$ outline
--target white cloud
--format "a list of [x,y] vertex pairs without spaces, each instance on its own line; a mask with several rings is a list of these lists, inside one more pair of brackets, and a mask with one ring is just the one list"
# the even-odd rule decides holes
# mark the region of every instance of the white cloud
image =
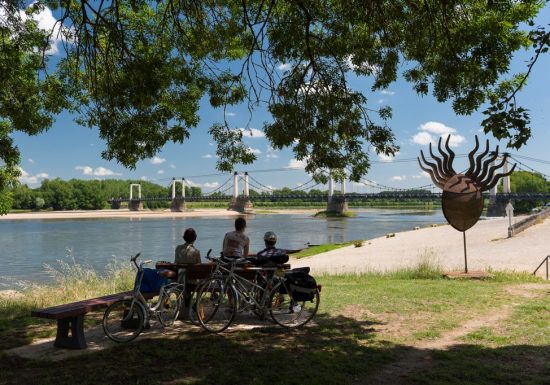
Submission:
[[265,137],[265,133],[262,131],[255,128],[239,128],[238,130],[242,132],[243,136],[243,137],[258,138]]
[[76,165],[75,170],[79,170],[83,172],[81,173],[84,175],[93,175],[93,168],[89,166],[77,166]]
[[439,135],[455,133],[456,129],[453,128],[445,125],[445,124],[438,122],[430,121],[425,123],[424,123],[419,126],[419,130],[429,132],[429,133]]
[[419,174],[415,175],[412,176],[413,179],[420,179],[425,178],[430,179],[430,177],[428,173],[424,171],[421,171]]
[[147,181],[150,179],[146,176],[141,176],[140,179],[142,181]]
[[214,146],[214,143],[210,142],[207,144],[210,146]]
[[425,132],[422,132],[415,134],[412,139],[412,142],[416,144],[423,145],[427,145],[430,143],[434,142],[433,138],[429,133]]
[[175,169],[177,167],[173,164],[169,164],[171,165],[169,166],[171,169]]
[[298,160],[294,158],[290,160],[289,161],[287,167],[287,168],[300,169],[304,169],[306,166],[306,161],[304,160]]
[[187,185],[195,187],[200,187],[201,185],[189,179],[186,179],[185,181]]
[[161,175],[164,174],[164,170],[162,169],[161,169],[157,171],[157,174]]
[[386,95],[392,96],[396,94],[394,93],[396,92],[387,90],[383,90],[382,89],[381,94]]
[[237,115],[236,113],[232,112],[225,112],[225,116],[233,117]]
[[19,167],[21,174],[19,178],[20,183],[29,185],[33,185],[38,183],[40,179],[44,179],[49,177],[50,176],[46,173],[39,173],[35,175],[31,175],[23,169]]
[[207,182],[202,185],[202,186],[206,188],[216,188],[220,186],[221,185],[217,182]]
[[206,154],[200,157],[203,157],[201,158],[208,159],[212,158],[214,157],[210,154]]
[[400,152],[396,152],[395,155],[388,155],[381,153],[377,154],[378,156],[379,161],[384,162],[392,162],[394,159],[399,153]]
[[257,155],[262,154],[262,151],[261,150],[249,147],[248,146],[248,150],[254,154]]
[[166,162],[166,159],[158,157],[159,156],[154,156],[151,160],[150,158],[150,163],[154,165],[162,164],[162,163]]
[[28,161],[30,164],[35,164],[35,161],[33,159],[29,158]]
[[381,104],[385,102],[385,99],[381,98],[383,99],[380,99],[376,102],[379,104]]
[[109,169],[102,167],[98,167],[94,169],[92,167],[88,166],[76,166],[75,169],[76,170],[82,171],[83,176],[84,175],[97,176],[109,176],[122,175],[121,173],[117,173]]
[[99,176],[107,176],[122,175],[119,173],[113,172],[112,170],[102,167],[98,167],[94,170],[94,174],[92,175]]
[[358,65],[355,65],[352,61],[352,55],[350,55],[345,59],[345,63],[349,66],[350,69],[354,71],[359,70],[363,72],[368,72],[371,74],[376,74],[380,73],[381,69],[380,67],[376,65],[372,65],[367,62],[366,61]]
[[429,143],[435,143],[440,139],[437,137],[441,137],[445,141],[450,134],[451,136],[449,143],[450,147],[458,147],[466,141],[465,137],[459,134],[457,134],[457,130],[444,124],[439,122],[430,121],[420,125],[418,128],[421,132],[413,136],[412,141],[417,144],[425,145]]
[[406,180],[406,176],[394,176],[390,179],[393,181],[401,181]]
[[[61,42],[66,39],[60,33],[63,29],[64,33],[70,30],[66,27],[61,25],[53,15],[51,9],[44,5],[38,13],[32,15],[32,19],[37,23],[38,28],[45,31],[50,37],[50,46],[46,53],[48,55],[54,55],[58,53]],[[5,16],[5,12],[3,6],[0,6],[0,25],[6,25]],[[29,18],[25,10],[19,10],[19,16],[23,22]]]
[[268,145],[266,152],[266,158],[269,159],[274,159],[279,157],[276,152],[276,151],[273,147],[269,146]]
[[280,63],[276,68],[281,71],[286,71],[290,69],[291,68],[291,64],[287,63]]

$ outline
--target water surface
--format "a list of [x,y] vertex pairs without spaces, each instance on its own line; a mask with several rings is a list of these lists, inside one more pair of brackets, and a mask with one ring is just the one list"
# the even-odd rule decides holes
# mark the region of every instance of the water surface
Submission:
[[[125,263],[130,255],[141,252],[143,257],[154,260],[173,260],[174,247],[183,242],[181,236],[185,228],[194,227],[198,234],[196,245],[204,255],[209,248],[219,254],[224,233],[233,229],[234,218],[200,217],[198,218],[94,219],[18,220],[0,220],[0,289],[16,287],[18,281],[47,282],[51,280],[44,268],[44,264],[58,266],[57,260],[73,261],[89,265],[102,272],[108,263],[116,259]],[[267,231],[274,231],[279,237],[278,247],[293,249],[303,248],[308,242],[313,244],[346,242],[357,239],[369,239],[391,232],[409,230],[416,226],[446,222],[441,211],[383,210],[370,209],[354,211],[358,216],[351,218],[314,218],[310,214],[294,215],[280,214],[247,216],[248,227],[247,232],[251,240],[251,253],[263,248],[263,234]]]

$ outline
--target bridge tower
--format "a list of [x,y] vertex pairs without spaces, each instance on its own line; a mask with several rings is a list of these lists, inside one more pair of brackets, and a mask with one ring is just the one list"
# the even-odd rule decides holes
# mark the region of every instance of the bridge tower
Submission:
[[111,197],[110,201],[109,201],[111,209],[116,210],[120,209],[121,207],[121,198],[117,199],[113,197]]
[[243,195],[239,196],[239,189],[238,184],[239,176],[238,172],[234,172],[233,179],[233,196],[229,206],[228,210],[232,210],[237,211],[243,213],[253,213],[253,206],[249,194],[249,177],[248,172],[244,172],[244,184]]
[[[141,185],[132,183],[131,185],[130,183],[130,196],[128,204],[128,209],[131,211],[138,211],[143,210],[143,204],[141,200],[142,197],[141,192]],[[138,198],[136,199],[133,198],[133,190],[134,186],[138,188]]]
[[328,188],[329,186],[328,193],[327,207],[326,209],[327,213],[340,216],[344,214],[348,209],[348,205],[347,200],[345,196],[346,192],[345,185],[345,179],[342,180],[340,189],[341,195],[334,195],[334,181],[331,174],[329,177]]
[[[489,203],[487,211],[487,216],[495,217],[496,216],[506,216],[506,206],[509,202],[506,200],[497,200],[497,189],[500,184],[500,182],[490,189],[489,196]],[[510,184],[510,176],[502,177],[503,189],[503,193],[507,194],[511,193]],[[509,171],[508,156],[503,165],[503,173],[507,173]],[[503,157],[499,157],[493,161],[492,166],[494,166]]]
[[[171,212],[181,212],[186,211],[185,194],[185,178],[180,179],[182,180],[177,180],[173,178],[171,183],[172,191]],[[181,185],[181,196],[176,198],[176,187],[179,182]]]

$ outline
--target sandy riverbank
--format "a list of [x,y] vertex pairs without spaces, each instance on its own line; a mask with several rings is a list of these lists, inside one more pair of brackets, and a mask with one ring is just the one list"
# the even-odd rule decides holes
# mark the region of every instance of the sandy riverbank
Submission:
[[[390,271],[410,266],[414,266],[427,259],[431,262],[440,265],[446,270],[464,270],[463,235],[448,225],[396,233],[393,238],[379,237],[366,242],[364,246],[358,248],[351,246],[306,258],[290,261],[293,267],[310,266],[314,274],[325,273],[357,273],[371,271]],[[466,232],[467,244],[468,266],[470,270],[485,270],[491,268],[495,270],[511,270],[532,272],[546,256],[550,254],[550,218],[542,223],[533,226],[511,238],[507,238],[508,218],[480,220],[474,227]]]
[[[179,218],[202,217],[233,217],[241,215],[241,213],[224,209],[210,208],[198,208],[183,212],[173,212],[169,210],[153,210],[131,211],[126,209],[114,210],[66,211],[52,211],[19,213],[10,213],[4,216],[0,216],[0,220],[25,220],[48,219],[80,219],[103,218]],[[267,213],[295,215],[306,214],[313,215],[320,210],[314,209],[272,209],[264,211]],[[262,214],[262,210],[259,210],[259,214]]]

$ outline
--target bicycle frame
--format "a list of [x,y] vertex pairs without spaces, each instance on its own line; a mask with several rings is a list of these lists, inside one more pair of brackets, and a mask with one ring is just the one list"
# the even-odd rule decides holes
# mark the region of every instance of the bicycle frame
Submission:
[[138,278],[135,283],[132,298],[132,302],[128,313],[128,317],[131,317],[134,306],[140,306],[144,316],[143,322],[145,327],[153,316],[158,317],[159,313],[159,309],[163,302],[167,288],[176,288],[181,291],[182,295],[185,291],[185,284],[171,283],[164,285],[160,288],[157,302],[152,307],[142,294],[140,290],[141,285],[144,275],[144,270],[143,266],[153,261],[149,260],[141,262],[138,266],[136,260],[139,254],[131,259],[138,271]]
[[[236,263],[230,262],[229,269],[222,265],[222,261],[212,258],[208,258],[217,264],[210,278],[217,278],[221,279],[224,285],[228,285],[232,287],[237,295],[237,298],[241,297],[245,299],[245,305],[243,309],[240,308],[242,303],[239,299],[237,303],[237,311],[246,310],[255,306],[260,312],[269,311],[267,301],[269,300],[270,294],[280,286],[284,285],[284,281],[278,277],[276,273],[281,268],[277,267],[261,268],[256,267],[248,268],[247,270],[257,271],[256,276],[261,276],[260,272],[268,272],[265,283],[265,287],[254,282],[235,273]],[[260,300],[257,300],[257,293],[261,293]]]

